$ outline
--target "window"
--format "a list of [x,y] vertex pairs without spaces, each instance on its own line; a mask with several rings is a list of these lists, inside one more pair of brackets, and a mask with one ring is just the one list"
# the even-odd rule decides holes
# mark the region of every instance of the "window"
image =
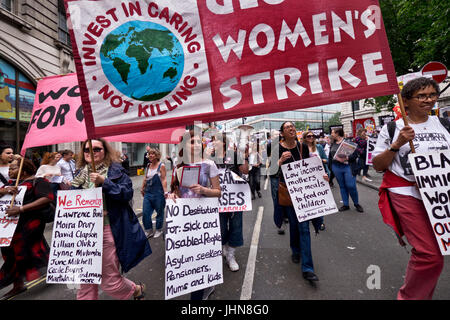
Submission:
[[7,10],[11,12],[13,11],[13,0],[0,0],[0,7]]
[[59,0],[58,3],[58,19],[59,17],[58,26],[58,40],[65,44],[69,46],[71,46],[70,35],[68,30],[67,23],[66,14],[63,0]]

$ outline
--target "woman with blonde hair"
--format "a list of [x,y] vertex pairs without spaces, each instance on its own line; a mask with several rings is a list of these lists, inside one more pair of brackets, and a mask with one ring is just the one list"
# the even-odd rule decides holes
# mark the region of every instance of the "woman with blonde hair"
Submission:
[[[148,155],[149,163],[147,166],[145,173],[145,177],[142,185],[141,192],[144,198],[143,201],[143,221],[145,232],[147,237],[158,237],[164,232],[162,231],[164,220],[165,198],[165,193],[167,192],[166,171],[165,165],[160,161],[161,155],[160,151],[157,149],[149,148]],[[156,232],[153,234],[152,214],[154,210],[157,212],[156,221]]]
[[57,189],[59,191],[59,186],[62,181],[63,177],[61,171],[61,167],[57,165],[58,161],[63,157],[59,152],[46,152],[43,157],[41,164],[37,171],[35,176],[38,178],[44,178],[48,180],[51,184],[53,192],[56,198]]

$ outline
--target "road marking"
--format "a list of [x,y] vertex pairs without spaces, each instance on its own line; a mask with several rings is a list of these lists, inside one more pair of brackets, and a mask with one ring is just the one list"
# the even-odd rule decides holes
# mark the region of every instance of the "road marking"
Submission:
[[259,239],[262,221],[264,209],[261,205],[258,209],[258,213],[253,232],[247,264],[243,283],[242,288],[240,300],[250,300],[252,295],[253,283],[255,270],[255,266]]
[[267,190],[269,178],[267,177],[265,180],[264,186],[264,190]]

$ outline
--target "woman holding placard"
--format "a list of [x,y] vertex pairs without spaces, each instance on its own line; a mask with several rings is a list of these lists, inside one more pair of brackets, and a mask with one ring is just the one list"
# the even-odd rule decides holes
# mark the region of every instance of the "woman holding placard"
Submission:
[[429,115],[439,96],[439,86],[434,80],[422,77],[410,81],[402,88],[401,95],[408,112],[406,121],[410,124],[406,126],[403,118],[384,126],[379,135],[374,152],[373,165],[376,171],[385,171],[380,189],[379,207],[385,222],[393,228],[397,235],[401,244],[405,245],[401,237],[405,235],[409,243],[413,247],[404,282],[397,295],[397,299],[431,299],[443,267],[444,261],[435,237],[424,203],[417,187],[408,156],[412,152],[409,142],[413,142],[416,153],[427,153],[450,149],[450,133],[437,117]]
[[278,162],[279,170],[279,180],[278,201],[280,205],[280,214],[284,211],[286,212],[289,220],[290,240],[290,245],[292,252],[291,258],[294,263],[300,263],[300,259],[304,279],[310,281],[318,281],[318,276],[314,273],[309,226],[309,221],[299,222],[292,204],[281,203],[281,198],[284,192],[289,192],[285,188],[285,180],[281,169],[281,165],[297,161],[306,158],[310,156],[309,147],[304,143],[300,143],[297,138],[297,132],[295,126],[291,121],[282,123],[280,130],[280,135],[282,139],[279,144],[279,158]]
[[[92,163],[89,140],[83,142],[77,165],[81,170],[71,183],[72,188],[86,189],[96,187],[102,187],[103,197],[103,216],[104,220],[103,235],[102,276],[101,288],[109,295],[117,299],[125,300],[132,297],[136,300],[143,300],[145,295],[145,285],[141,283],[138,285],[123,276],[119,269],[119,265],[124,273],[134,267],[147,256],[151,254],[150,246],[143,230],[129,202],[133,197],[133,188],[131,179],[115,157],[115,152],[104,139],[92,140],[92,150],[94,157],[95,172],[92,168]],[[77,294],[77,300],[98,300],[98,284],[81,284]]]
[[[147,237],[158,237],[164,232],[162,231],[164,220],[165,199],[164,195],[166,192],[167,187],[166,176],[166,169],[164,164],[160,161],[161,153],[156,149],[151,148],[148,152],[149,163],[146,169],[141,192],[144,198],[143,203],[143,221],[145,232]],[[153,234],[153,225],[151,216],[154,210],[157,212],[156,221],[156,232]]]
[[[48,207],[54,196],[49,182],[42,178],[35,178],[36,168],[31,160],[25,159],[24,160],[20,177],[19,186],[26,186],[26,191],[24,197],[22,206],[16,206],[6,209],[7,216],[16,216],[20,214],[19,220],[9,247],[1,247],[4,263],[0,270],[0,289],[12,284],[14,285],[12,290],[5,294],[4,298],[6,299],[26,290],[23,280],[31,281],[36,279],[45,274],[45,268],[47,267],[49,255],[49,247],[44,236],[45,224],[43,211]],[[19,164],[20,160],[15,160],[10,164],[9,171],[9,177],[12,179],[17,179],[19,171]],[[17,188],[13,186],[9,186],[0,189],[0,196],[7,194],[14,194],[18,192]]]
[[339,207],[339,211],[345,211],[350,210],[349,201],[349,194],[352,199],[355,207],[358,212],[365,212],[359,202],[359,198],[356,183],[356,177],[352,173],[349,163],[356,160],[356,146],[353,153],[349,155],[345,154],[345,152],[340,152],[340,147],[347,142],[344,141],[344,132],[342,128],[336,128],[332,130],[331,135],[333,139],[333,143],[330,148],[329,158],[332,163],[332,170],[338,182],[343,203],[343,206]]
[[[198,134],[193,130],[191,130],[183,135],[181,144],[182,148],[179,152],[179,156],[182,161],[177,167],[174,179],[171,184],[171,188],[172,192],[167,195],[167,199],[186,198],[220,197],[221,193],[218,168],[214,162],[208,159],[204,159],[203,147],[200,129]],[[208,288],[199,290],[191,293],[191,300],[207,300],[210,294],[215,290],[213,286]],[[187,184],[183,181],[184,169],[188,167],[192,177],[192,171],[196,176],[195,180],[191,178],[188,180],[196,182]],[[199,173],[195,173],[197,168]]]

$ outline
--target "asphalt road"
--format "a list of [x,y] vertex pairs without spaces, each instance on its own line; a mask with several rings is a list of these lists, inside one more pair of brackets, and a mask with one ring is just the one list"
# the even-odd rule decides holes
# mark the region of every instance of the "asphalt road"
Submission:
[[[315,271],[320,280],[316,286],[312,286],[302,278],[300,265],[291,262],[288,229],[285,235],[279,235],[273,223],[273,209],[269,182],[266,190],[262,191],[263,197],[253,201],[253,212],[244,212],[244,246],[236,250],[236,258],[240,266],[240,270],[232,273],[224,263],[224,283],[217,286],[210,300],[238,300],[242,299],[263,300],[395,300],[398,289],[402,284],[411,247],[404,248],[399,245],[393,232],[382,221],[377,205],[378,198],[377,191],[358,183],[360,203],[365,209],[365,213],[358,213],[352,205],[350,211],[330,215],[325,217],[326,230],[315,235],[311,225],[312,247]],[[147,300],[164,300],[164,241],[162,237],[149,240],[154,253],[125,275],[131,280],[144,282],[147,286]],[[76,285],[49,285],[43,279],[28,284],[29,289],[12,300],[74,300],[76,296]],[[434,300],[450,300],[450,258],[446,256],[444,269],[434,295]],[[138,191],[142,177],[133,177],[135,189],[134,207],[137,213],[141,213],[142,197]],[[337,205],[341,206],[339,188],[335,186],[333,192]],[[106,294],[100,292],[100,299],[111,300]],[[189,300],[189,294],[174,299],[176,300]],[[11,286],[0,291],[0,296],[9,291]],[[49,227],[46,236],[50,243],[51,231]],[[261,184],[263,190],[266,184],[263,178]]]

